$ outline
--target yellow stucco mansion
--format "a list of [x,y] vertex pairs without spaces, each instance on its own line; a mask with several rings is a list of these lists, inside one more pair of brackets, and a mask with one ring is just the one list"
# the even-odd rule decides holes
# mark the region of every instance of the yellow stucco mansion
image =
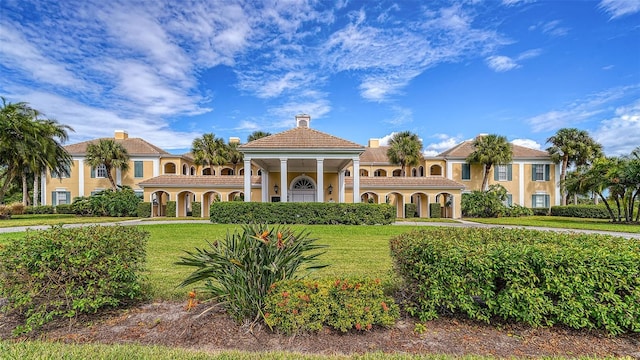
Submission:
[[[295,128],[238,146],[245,158],[241,164],[210,167],[196,165],[192,154],[174,155],[140,138],[129,138],[125,131],[115,131],[115,140],[126,148],[130,156],[129,171],[114,170],[117,184],[130,186],[146,201],[153,203],[152,216],[164,216],[167,201],[176,201],[176,216],[186,216],[195,200],[201,203],[202,217],[209,217],[209,205],[215,201],[230,201],[242,198],[246,201],[271,202],[359,202],[388,203],[396,206],[398,217],[404,217],[405,203],[416,203],[419,217],[429,217],[429,203],[441,203],[443,217],[461,218],[460,201],[462,192],[480,189],[482,181],[482,166],[478,164],[466,164],[465,159],[473,150],[472,140],[465,141],[434,157],[424,158],[419,166],[410,169],[406,177],[402,177],[400,166],[391,164],[386,155],[387,147],[379,145],[379,139],[373,139],[365,146],[312,129],[309,115],[297,115]],[[532,208],[543,208],[559,203],[559,167],[554,164],[546,152],[513,145],[513,160],[511,164],[493,167],[490,182],[503,185],[508,191],[508,202]],[[61,178],[49,173],[42,182],[42,204],[53,205],[71,203],[75,197],[90,195],[110,187],[104,167],[91,168],[84,162],[87,145],[97,139],[66,146],[73,159],[70,171]],[[239,138],[231,138],[229,142],[239,142]]]

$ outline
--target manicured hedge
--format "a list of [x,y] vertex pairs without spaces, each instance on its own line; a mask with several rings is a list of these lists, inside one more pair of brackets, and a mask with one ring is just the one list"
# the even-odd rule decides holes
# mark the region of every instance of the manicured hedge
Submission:
[[431,203],[429,204],[430,208],[430,218],[440,218],[442,217],[441,212],[441,205],[438,203]]
[[345,224],[349,225],[370,224],[390,224],[395,220],[396,214],[395,207],[385,204],[371,204],[359,203],[355,204],[341,203],[273,203],[247,202],[213,202],[210,208],[210,218],[213,223],[234,223],[238,224],[257,223],[304,224]]
[[201,217],[201,202],[193,202],[191,203],[192,211],[192,217]]
[[60,204],[55,206],[55,213],[58,214],[74,214],[75,212],[71,204]]
[[151,210],[152,212],[151,206],[151,202],[139,202],[137,206],[137,212],[136,210],[137,217],[146,218],[152,217],[151,216]]
[[176,217],[176,202],[174,201],[167,201],[166,206],[166,210],[165,208],[166,213],[166,217]]
[[521,322],[535,326],[561,324],[574,328],[593,328],[604,329],[613,334],[631,331],[640,333],[640,241],[602,235],[549,232],[519,229],[449,228],[426,228],[401,235],[391,240],[391,249],[396,269],[405,281],[412,299],[406,311],[426,322],[444,312],[462,313],[471,318],[489,322],[495,317]]
[[413,203],[407,203],[409,204],[405,204],[405,218],[414,218],[418,216],[417,207],[417,205]]
[[[564,206],[551,206],[551,216],[563,216],[568,217],[587,218],[610,219],[609,213],[604,205],[568,205]],[[612,210],[616,217],[618,213],[617,208],[613,207]]]
[[67,228],[57,227],[44,231],[28,231],[24,237],[14,239],[0,250],[0,298],[7,298],[7,303],[0,309],[21,314],[25,322],[16,329],[16,333],[29,332],[57,318],[71,318],[83,313],[94,313],[102,307],[119,305],[140,297],[143,292],[143,276],[147,233],[135,227],[111,226],[92,226],[79,228]]
[[43,205],[39,206],[29,206],[25,207],[24,212],[24,214],[54,214],[54,207],[50,205]]
[[346,279],[292,280],[274,283],[271,287],[265,300],[264,318],[267,325],[273,329],[289,334],[310,331],[320,331],[326,326],[344,332],[354,329],[360,331],[370,330],[374,326],[392,326],[399,316],[399,308],[395,303],[393,298],[384,294],[383,288],[379,279],[372,279],[344,278]]

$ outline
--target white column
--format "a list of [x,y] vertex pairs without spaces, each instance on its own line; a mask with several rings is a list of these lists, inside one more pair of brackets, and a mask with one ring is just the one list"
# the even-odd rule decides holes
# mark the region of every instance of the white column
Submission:
[[518,193],[519,200],[518,202],[520,206],[525,206],[525,181],[524,177],[525,164],[524,162],[520,162],[518,163],[517,163],[519,167],[519,195]]
[[47,192],[46,184],[46,180],[47,174],[46,176],[46,171],[43,171],[42,175],[41,173],[40,184],[40,190],[41,200],[40,204],[43,205],[47,205],[46,202],[47,197],[46,196],[46,190]]
[[324,172],[323,167],[324,159],[320,158],[318,158],[317,160],[316,158],[317,166],[317,202],[324,202]]
[[344,203],[345,193],[345,170],[341,170],[339,173],[338,180],[338,202],[340,203]]
[[285,158],[281,158],[280,161],[280,169],[281,177],[280,175],[281,202],[287,202],[288,191],[287,174],[288,169],[287,168],[287,159]]
[[249,158],[245,158],[244,161],[244,201],[246,202],[250,202],[251,200],[251,159]]
[[554,164],[555,172],[555,180],[554,184],[555,190],[555,205],[557,206],[561,204],[561,195],[562,197],[560,186],[560,179],[561,165],[559,164]]
[[85,182],[84,173],[85,175],[84,168],[84,159],[79,159],[78,162],[78,196],[85,196]]
[[156,177],[160,175],[160,160],[158,159],[154,159],[153,162],[153,177]]
[[359,203],[360,201],[360,193],[359,195],[360,189],[359,168],[359,158],[355,158],[357,159],[353,159],[353,203]]
[[269,196],[268,198],[269,192],[268,173],[265,169],[261,169],[261,186],[262,202],[269,202]]
[[446,177],[449,179],[453,179],[452,162],[448,161],[446,161],[446,173],[447,171]]
[[117,168],[116,169],[116,185],[122,185],[122,173],[121,169]]

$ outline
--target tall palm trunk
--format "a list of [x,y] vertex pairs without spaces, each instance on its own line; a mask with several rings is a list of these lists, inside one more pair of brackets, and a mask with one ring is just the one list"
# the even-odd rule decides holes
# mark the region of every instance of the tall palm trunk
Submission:
[[27,173],[25,168],[22,173],[21,175],[22,179],[22,193],[23,191],[22,203],[26,206],[28,206],[28,200],[29,202],[28,195],[28,188]]
[[568,166],[568,162],[569,160],[567,155],[565,155],[562,160],[561,172],[560,175],[561,197],[561,205],[563,206],[567,205],[567,197],[568,195],[566,189],[565,181],[566,175],[566,171]]
[[32,205],[34,206],[38,206],[39,192],[39,182],[40,174],[36,173],[34,176],[33,195],[33,200]]
[[485,169],[482,186],[482,191],[487,191],[488,189],[488,182],[491,165],[485,165]]

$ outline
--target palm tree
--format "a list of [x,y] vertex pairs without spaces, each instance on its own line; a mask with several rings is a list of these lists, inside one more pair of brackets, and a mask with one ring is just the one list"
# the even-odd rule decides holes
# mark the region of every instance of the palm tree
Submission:
[[122,172],[128,170],[129,166],[129,154],[122,144],[112,139],[101,139],[96,143],[88,144],[86,151],[86,156],[85,160],[91,167],[96,168],[101,165],[105,166],[106,174],[111,184],[113,190],[117,190],[117,186],[114,179],[112,172],[113,169],[120,169]]
[[212,133],[206,133],[200,138],[194,139],[191,151],[194,156],[194,160],[197,165],[208,166],[216,166],[225,164],[227,160],[226,151],[226,147],[223,139],[214,137],[216,136]]
[[42,132],[40,143],[42,150],[38,152],[36,160],[33,169],[34,174],[33,197],[33,206],[38,205],[39,179],[42,173],[48,170],[55,173],[62,174],[69,171],[72,160],[71,156],[61,144],[68,140],[68,135],[67,130],[74,131],[70,126],[59,124],[56,120],[45,119],[38,122]]
[[[234,142],[226,144],[226,158],[227,162],[233,164],[234,174],[235,176],[237,173],[237,164],[243,161],[243,154],[238,149],[239,143]],[[251,171],[249,170],[245,169],[245,171]]]
[[394,133],[389,143],[389,148],[387,151],[387,156],[392,164],[400,165],[402,170],[402,177],[406,176],[406,166],[415,166],[419,164],[422,157],[421,155],[422,149],[422,142],[417,135],[408,131],[404,131],[402,132]]
[[271,133],[258,130],[250,134],[247,139],[247,142],[249,142],[271,135]]
[[547,150],[555,163],[561,163],[560,181],[561,193],[561,205],[566,205],[567,197],[566,187],[564,183],[566,178],[567,169],[570,164],[578,165],[584,165],[589,163],[595,159],[602,156],[602,146],[590,137],[588,132],[574,128],[562,128],[554,135],[548,138],[545,142],[553,144]]
[[479,136],[472,142],[475,149],[466,159],[467,163],[478,163],[484,165],[484,172],[482,186],[482,191],[487,191],[489,175],[491,169],[493,165],[506,165],[512,161],[512,147],[507,141],[506,137],[494,134],[484,135]]

